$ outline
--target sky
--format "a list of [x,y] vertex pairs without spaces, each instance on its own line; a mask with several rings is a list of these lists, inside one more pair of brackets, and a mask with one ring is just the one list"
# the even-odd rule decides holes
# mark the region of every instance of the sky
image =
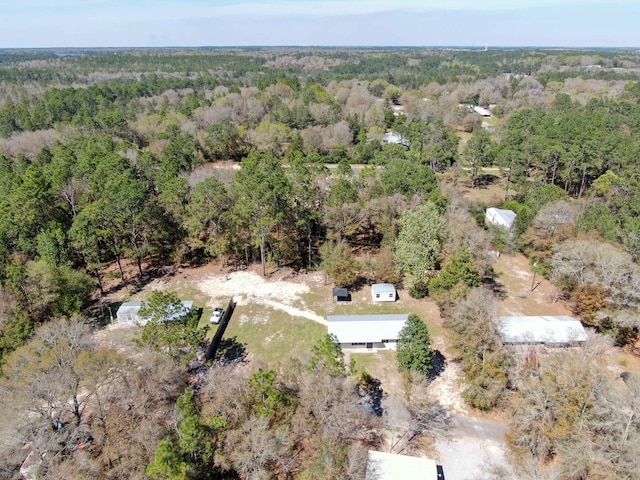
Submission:
[[640,4],[635,0],[291,0],[0,0],[0,48],[87,47],[238,46],[451,46],[630,47],[640,47]]

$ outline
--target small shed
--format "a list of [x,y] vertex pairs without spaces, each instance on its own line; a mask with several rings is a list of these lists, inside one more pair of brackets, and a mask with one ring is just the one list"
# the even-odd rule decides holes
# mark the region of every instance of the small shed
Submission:
[[351,296],[347,289],[346,288],[334,287],[333,290],[333,295],[334,301],[341,302],[347,302],[351,301]]
[[368,456],[365,480],[438,480],[438,470],[436,461],[428,458],[414,457],[374,451],[369,451]]
[[487,209],[486,208],[485,219],[486,223],[491,225],[498,226],[505,228],[510,231],[515,221],[517,214],[511,210],[500,209],[492,207]]
[[371,287],[371,291],[372,301],[377,302],[392,302],[396,301],[397,297],[397,293],[394,285],[389,283],[381,283],[377,284],[373,284]]
[[587,334],[581,322],[569,316],[509,316],[495,318],[496,325],[504,345],[544,345],[548,347],[563,347],[581,344],[587,340]]
[[[145,302],[123,302],[116,312],[117,326],[130,327],[146,324],[146,319],[140,317],[139,312]],[[180,312],[176,312],[170,319],[177,318],[187,313],[193,306],[194,302],[191,300],[182,301],[183,308]]]
[[328,333],[336,336],[341,347],[350,349],[361,348],[369,350],[382,349],[395,350],[401,329],[405,326],[408,319],[408,314],[380,314],[378,315],[331,315],[327,317]]

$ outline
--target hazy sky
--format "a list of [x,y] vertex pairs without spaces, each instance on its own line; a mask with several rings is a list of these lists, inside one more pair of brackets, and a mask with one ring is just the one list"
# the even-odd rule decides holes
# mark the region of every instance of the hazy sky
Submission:
[[0,0],[0,48],[43,47],[202,46],[292,45],[307,46],[560,46],[640,47],[640,5],[637,0],[423,0],[75,0]]

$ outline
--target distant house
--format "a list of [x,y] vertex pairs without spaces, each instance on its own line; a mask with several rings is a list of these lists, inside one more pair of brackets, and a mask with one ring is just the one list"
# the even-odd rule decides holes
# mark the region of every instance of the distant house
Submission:
[[373,284],[371,287],[371,293],[372,301],[377,302],[392,302],[396,301],[397,297],[397,293],[394,285],[389,283],[381,283],[377,284]]
[[334,300],[334,301],[341,302],[346,302],[351,301],[351,296],[347,289],[345,288],[334,287],[332,292]]
[[400,134],[392,132],[387,132],[389,133],[385,133],[381,141],[382,144],[397,144],[402,145],[409,148],[410,144],[408,140]]
[[498,226],[508,229],[511,229],[515,221],[517,214],[511,210],[501,209],[492,207],[486,209],[485,218],[486,223],[491,225]]
[[408,314],[396,314],[374,315],[333,315],[327,317],[328,333],[336,336],[341,347],[350,349],[357,348],[372,350],[384,349],[395,350],[400,331],[408,321]]
[[570,346],[584,343],[587,339],[587,334],[581,322],[569,316],[509,316],[495,318],[496,325],[502,341],[503,345],[544,345],[550,347],[559,347]]
[[391,107],[394,116],[405,115],[406,107],[403,105],[392,105]]
[[365,480],[438,480],[438,468],[435,460],[424,458],[373,451],[369,451],[368,456]]
[[492,113],[488,110],[482,107],[478,106],[473,106],[473,111],[478,114],[484,117],[491,117],[492,115]]
[[[117,311],[116,316],[116,322],[118,326],[126,327],[130,327],[142,325],[146,324],[146,318],[140,317],[139,312],[145,302],[124,302]],[[183,306],[182,310],[173,314],[170,319],[181,317],[187,313],[193,308],[193,300],[182,301]]]

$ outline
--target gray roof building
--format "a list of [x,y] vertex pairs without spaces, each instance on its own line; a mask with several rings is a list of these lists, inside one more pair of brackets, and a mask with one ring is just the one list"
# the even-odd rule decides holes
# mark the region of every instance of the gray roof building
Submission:
[[559,346],[567,346],[582,343],[587,340],[587,334],[580,321],[568,316],[509,316],[495,318],[497,328],[504,345],[528,345],[543,344],[550,347]]
[[[127,327],[143,325],[148,321],[144,318],[140,317],[139,312],[145,302],[123,302],[116,312],[117,321],[117,325]],[[170,319],[177,318],[187,313],[193,306],[193,300],[187,300],[182,302],[183,308],[180,312],[175,312]]]
[[359,347],[382,349],[394,349],[398,339],[400,330],[404,327],[408,319],[408,314],[375,314],[371,315],[332,315],[327,317],[328,329],[328,333],[336,336],[340,345],[346,348]]

